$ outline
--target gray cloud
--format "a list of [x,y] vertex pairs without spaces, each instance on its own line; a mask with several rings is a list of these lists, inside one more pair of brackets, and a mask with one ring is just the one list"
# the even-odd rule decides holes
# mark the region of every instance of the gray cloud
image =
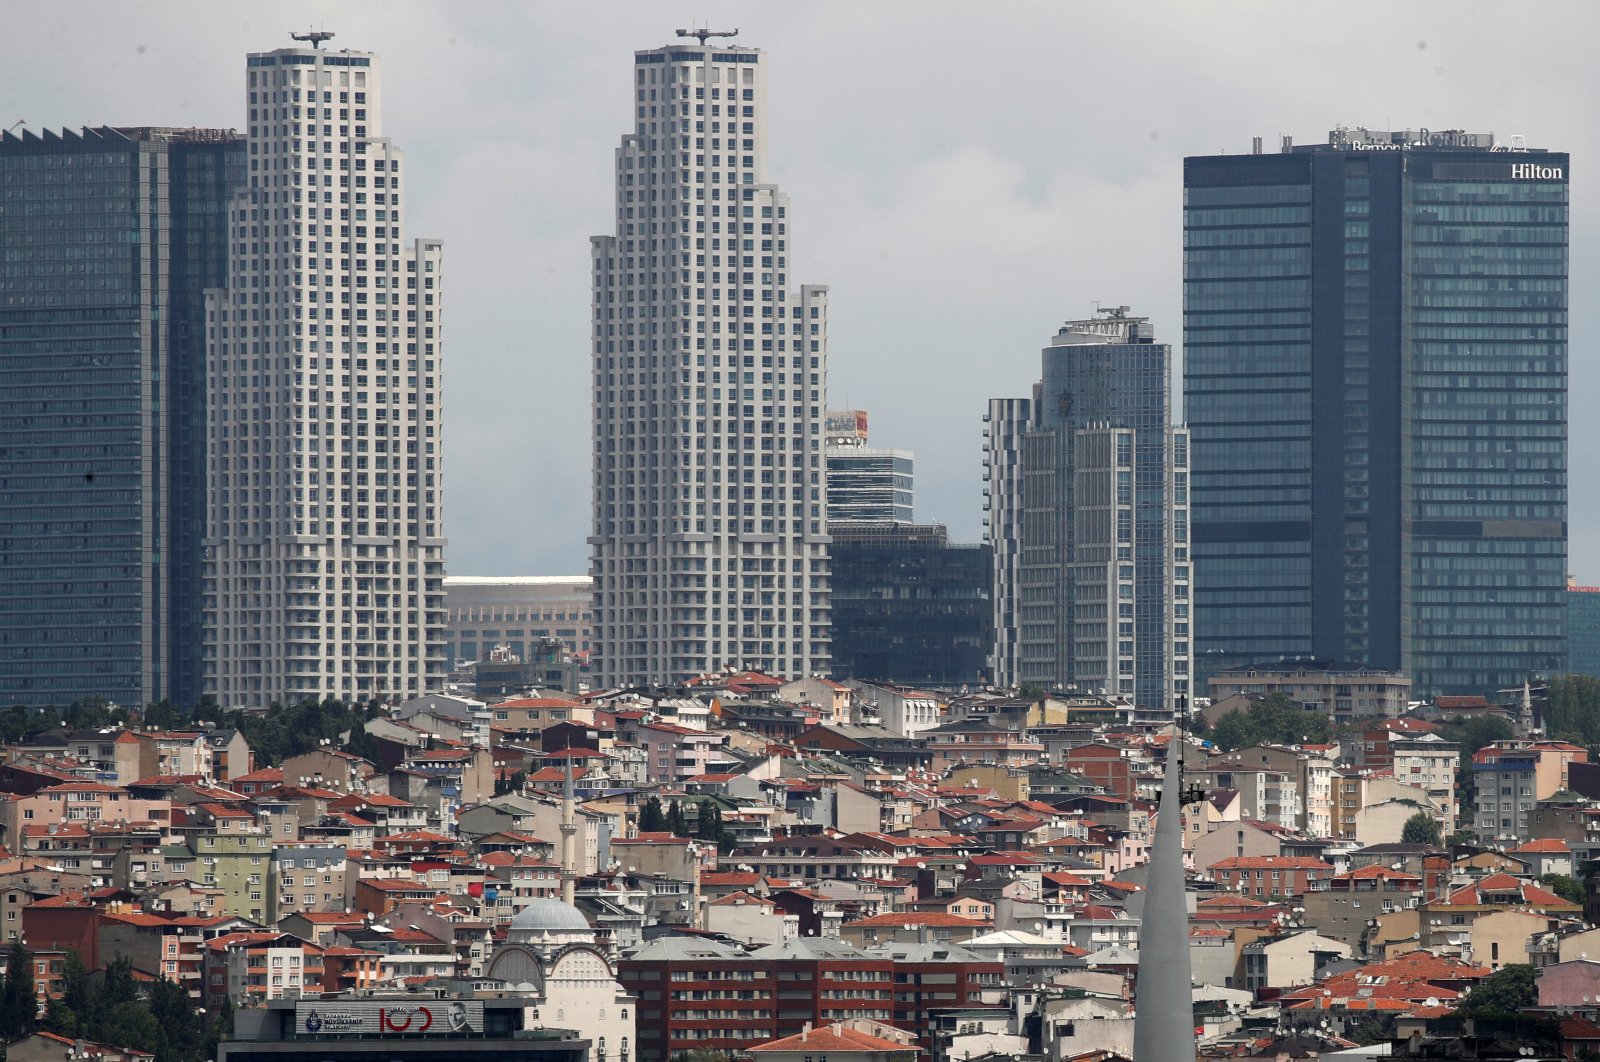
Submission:
[[[1573,573],[1600,582],[1600,472],[1584,457],[1600,445],[1600,424],[1583,415],[1596,386],[1594,284],[1600,221],[1587,174],[1600,115],[1586,45],[1600,26],[1600,9],[1584,1],[1517,7],[1496,3],[1163,3],[925,3],[697,4],[694,18],[742,30],[740,42],[771,53],[770,175],[794,198],[798,280],[832,285],[830,403],[870,409],[875,442],[918,451],[918,517],[947,522],[958,539],[979,537],[979,417],[987,397],[1027,393],[1042,346],[1062,319],[1087,313],[1093,300],[1128,304],[1154,317],[1159,336],[1181,342],[1181,161],[1186,154],[1247,150],[1252,135],[1318,140],[1336,123],[1486,130],[1573,152]],[[166,2],[15,5],[8,13],[8,60],[0,73],[1,125],[23,117],[33,129],[106,123],[243,126],[243,53],[288,44],[287,31],[321,24],[340,33],[335,43],[384,55],[386,131],[407,151],[411,233],[444,237],[447,251],[447,520],[454,573],[568,573],[587,569],[588,494],[587,237],[611,229],[611,154],[628,124],[631,51],[668,42],[685,15],[653,3],[582,4],[297,2],[259,5]]]

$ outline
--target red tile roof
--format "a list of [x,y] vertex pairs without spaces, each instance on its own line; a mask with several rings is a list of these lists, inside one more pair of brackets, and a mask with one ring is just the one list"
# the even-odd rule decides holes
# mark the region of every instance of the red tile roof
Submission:
[[1508,850],[1513,853],[1546,854],[1570,854],[1571,850],[1565,841],[1557,838],[1540,838],[1530,840],[1515,848]]
[[750,1052],[793,1052],[838,1054],[904,1052],[915,1050],[915,1045],[909,1045],[864,1033],[839,1024],[833,1024],[749,1048]]
[[1259,869],[1296,870],[1323,870],[1332,871],[1333,867],[1324,861],[1310,857],[1290,856],[1237,856],[1223,859],[1208,865],[1208,870]]
[[1558,895],[1537,885],[1502,872],[1489,875],[1450,894],[1447,903],[1454,905],[1480,905],[1485,903],[1483,894],[1519,893],[1522,903],[1544,906],[1562,906],[1575,909],[1580,905],[1572,904]]
[[942,912],[920,911],[900,911],[872,916],[845,923],[843,928],[867,928],[917,926],[978,929],[993,925],[989,920],[970,919]]
[[734,892],[711,901],[712,906],[746,906],[777,907],[772,901],[752,895],[745,891]]

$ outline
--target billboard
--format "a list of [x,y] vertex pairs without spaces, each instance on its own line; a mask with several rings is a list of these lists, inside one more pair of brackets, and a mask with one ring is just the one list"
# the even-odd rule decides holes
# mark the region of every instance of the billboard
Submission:
[[828,410],[825,415],[825,436],[832,444],[853,443],[860,445],[864,444],[868,437],[868,419],[867,412],[863,410]]
[[416,1002],[370,1000],[298,1002],[295,1009],[296,1035],[326,1036],[335,1035],[382,1037],[402,1035],[445,1035],[471,1032],[480,1033],[484,1031],[484,1009],[481,1000],[429,1000]]

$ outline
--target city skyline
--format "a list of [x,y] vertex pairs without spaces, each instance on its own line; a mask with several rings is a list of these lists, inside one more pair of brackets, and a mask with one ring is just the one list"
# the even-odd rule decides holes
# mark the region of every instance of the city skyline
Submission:
[[[1317,140],[1336,124],[1413,126],[1456,122],[1557,144],[1564,130],[1596,127],[1596,100],[1581,88],[1579,42],[1598,15],[1575,4],[1541,9],[1565,30],[1524,42],[1503,37],[1488,23],[1446,24],[1440,4],[1384,12],[1382,35],[1351,14],[1244,8],[1248,24],[1172,5],[1125,12],[1015,8],[976,22],[961,10],[823,8],[784,14],[714,4],[694,16],[775,55],[773,178],[795,196],[806,232],[797,272],[833,286],[835,363],[829,405],[872,409],[876,434],[920,455],[918,519],[945,521],[958,541],[979,541],[982,399],[1027,390],[1039,336],[1086,299],[1134,303],[1158,321],[1179,320],[1181,166],[1184,155],[1247,151],[1251,135]],[[319,23],[340,34],[333,45],[382,53],[390,72],[390,129],[413,157],[410,215],[418,231],[447,237],[451,250],[453,364],[445,411],[457,410],[451,464],[451,572],[570,573],[586,570],[588,468],[569,444],[586,433],[587,237],[607,204],[613,132],[627,123],[627,99],[614,88],[633,51],[670,42],[676,21],[645,5],[617,9],[603,25],[570,9],[471,8],[285,5],[268,21],[223,26],[178,3],[128,14],[109,6],[21,9],[15,23],[39,48],[9,68],[12,107],[34,129],[107,123],[242,127],[242,109],[230,91],[238,55],[287,42],[287,31]],[[1582,192],[1587,158],[1574,143],[1573,350],[1581,352],[1594,329],[1584,295],[1600,243],[1596,208]],[[1573,480],[1572,555],[1579,582],[1600,582],[1600,496],[1581,465]],[[1056,42],[1117,31],[1140,34],[1142,67],[1083,51],[1061,70]],[[1004,59],[1011,84],[918,75],[927,61],[970,70]],[[539,481],[524,501],[506,496],[508,455],[535,455]],[[1574,357],[1575,406],[1600,382],[1600,370]],[[59,61],[69,50],[117,84],[114,92]],[[1500,85],[1482,70],[1537,67],[1542,76]],[[1575,417],[1574,451],[1600,443],[1600,427]],[[975,357],[985,368],[982,389],[961,378]],[[189,70],[181,80],[166,72],[180,54]]]

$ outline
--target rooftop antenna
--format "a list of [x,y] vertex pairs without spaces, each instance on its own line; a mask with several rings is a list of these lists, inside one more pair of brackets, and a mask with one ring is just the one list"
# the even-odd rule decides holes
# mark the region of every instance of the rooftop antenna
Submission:
[[313,49],[319,49],[321,43],[334,37],[334,32],[323,30],[309,30],[303,34],[290,32],[291,39],[312,44]]
[[14,123],[3,131],[8,134],[16,130],[17,128],[26,124],[25,119],[19,119]]
[[678,29],[675,34],[679,37],[696,37],[703,47],[706,43],[708,37],[722,37],[731,38],[736,36],[739,32],[738,27],[731,31],[711,31],[707,28],[699,29]]

